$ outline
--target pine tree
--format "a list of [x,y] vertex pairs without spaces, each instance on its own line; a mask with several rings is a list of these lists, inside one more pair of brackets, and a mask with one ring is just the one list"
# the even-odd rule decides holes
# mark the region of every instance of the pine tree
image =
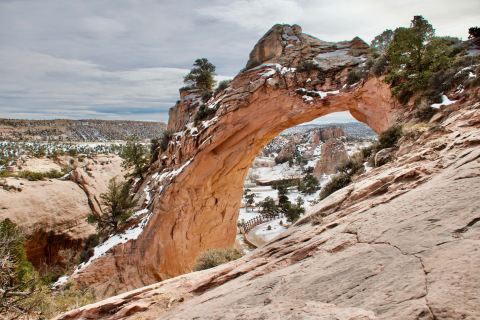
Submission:
[[137,205],[137,200],[131,200],[129,193],[129,185],[125,182],[118,182],[116,177],[110,180],[108,191],[100,195],[103,204],[105,208],[102,214],[90,213],[87,217],[87,222],[91,224],[96,224],[99,231],[105,234],[116,233],[118,230],[132,214],[132,209]]
[[193,65],[196,68],[192,68],[189,74],[184,77],[184,82],[187,84],[191,84],[192,88],[202,89],[204,91],[211,91],[216,83],[214,79],[216,67],[205,58],[200,58],[202,59],[197,59]]
[[133,172],[130,174],[125,175],[127,176],[135,176],[140,175],[143,179],[142,174],[144,173],[148,159],[147,154],[146,147],[141,144],[139,139],[136,135],[132,135],[127,138],[126,144],[121,155],[123,159],[122,165],[126,170],[133,169]]

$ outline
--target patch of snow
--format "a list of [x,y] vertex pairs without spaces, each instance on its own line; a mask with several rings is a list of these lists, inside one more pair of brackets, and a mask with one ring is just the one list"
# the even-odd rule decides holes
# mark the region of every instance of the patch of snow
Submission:
[[309,95],[305,95],[301,97],[307,101],[309,101],[313,100],[313,97],[307,96]]
[[477,76],[471,72],[470,72],[468,76],[470,78],[476,78]]
[[286,47],[286,48],[293,47],[295,46],[292,44],[288,44]]
[[202,121],[202,126],[206,128],[207,128],[213,124],[217,122],[218,118],[218,116],[215,117],[210,120],[206,121]]
[[372,167],[367,166],[367,163],[362,164],[364,165],[365,172],[369,172],[372,168]]
[[277,72],[273,69],[268,69],[267,72],[258,74],[261,76],[263,77],[261,78],[268,78],[274,75]]
[[138,211],[133,214],[132,215],[127,221],[139,216],[145,213],[148,213],[148,209],[146,208],[143,209]]
[[326,58],[334,56],[343,55],[344,55],[348,54],[350,50],[346,49],[348,50],[339,50],[331,52],[318,54],[316,57],[319,58]]
[[53,288],[57,288],[61,286],[65,283],[67,282],[69,277],[67,276],[63,276],[59,278],[51,287]]
[[275,66],[275,68],[278,64],[273,63],[269,63],[267,64],[263,64],[253,68],[247,70],[250,71],[257,70],[264,67],[271,67]]
[[[280,221],[282,221],[284,225],[286,222],[286,218],[280,218],[282,219],[277,219],[266,222],[260,225],[255,231],[255,235],[261,238],[266,242],[267,242],[273,239],[288,228],[284,227],[286,226],[280,225]],[[268,226],[270,226],[272,230],[268,230]]]
[[334,94],[339,94],[339,90],[337,90],[335,91],[324,92],[319,91],[315,92],[318,93],[322,99],[326,97],[329,93],[330,94],[336,95]]
[[461,83],[457,88],[455,92],[457,94],[459,94],[463,92],[464,91],[464,87]]
[[478,64],[474,64],[476,65],[473,65],[463,68],[454,75],[457,76],[459,75],[465,71],[469,70],[473,70],[474,68],[478,66]]
[[442,105],[446,106],[457,102],[458,101],[453,101],[449,100],[447,96],[446,95],[442,95],[442,103],[432,104],[431,107],[437,109],[439,109]]

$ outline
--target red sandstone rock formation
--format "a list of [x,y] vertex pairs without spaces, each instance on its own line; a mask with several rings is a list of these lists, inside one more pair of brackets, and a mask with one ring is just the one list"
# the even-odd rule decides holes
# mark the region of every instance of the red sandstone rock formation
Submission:
[[[64,314],[56,319],[136,319],[140,318],[183,319],[295,318],[384,320],[397,319],[407,320],[428,319],[480,319],[480,280],[478,276],[480,229],[480,199],[477,194],[480,187],[480,104],[477,92],[466,92],[464,96],[472,99],[443,108],[440,124],[401,139],[393,161],[363,174],[352,184],[331,195],[309,210],[303,218],[281,235],[241,259],[207,270],[184,275],[123,294]],[[176,303],[169,310],[166,306],[171,297],[182,297],[186,302]],[[313,216],[322,216],[324,221],[313,226],[309,220]]]
[[[29,181],[25,179],[7,178],[5,184],[21,188],[21,192],[17,191],[0,189],[0,220],[8,218],[24,230],[27,237],[26,247],[28,260],[32,262],[37,269],[44,268],[45,263],[50,266],[63,262],[59,254],[59,250],[71,249],[75,255],[82,248],[83,240],[95,232],[95,228],[86,222],[86,215],[92,211],[100,212],[99,194],[107,191],[109,180],[116,176],[123,177],[124,172],[121,166],[121,160],[118,156],[101,154],[94,157],[99,164],[95,164],[92,160],[86,159],[80,163],[71,157],[63,156],[55,160],[61,163],[70,163],[71,159],[77,167],[66,180],[50,179],[43,181]],[[49,159],[35,159],[35,161],[27,161],[22,165],[25,170],[38,171],[47,171],[53,166],[58,166]],[[90,177],[82,168],[89,167]]]
[[330,127],[323,128],[319,128],[315,133],[312,138],[312,142],[317,145],[323,140],[324,141],[334,138],[338,138],[345,135],[343,127],[329,126]]
[[342,141],[332,138],[327,141],[322,147],[321,154],[320,158],[316,164],[312,175],[317,178],[321,178],[324,174],[326,175],[335,174],[336,172],[335,167],[344,159],[348,158],[348,154]]
[[[118,245],[73,276],[74,280],[82,284],[95,286],[99,296],[109,296],[189,272],[199,252],[210,248],[231,246],[234,242],[243,183],[249,167],[260,150],[279,133],[288,128],[334,112],[348,111],[358,120],[366,123],[377,133],[387,128],[405,114],[403,110],[396,108],[388,87],[381,79],[374,78],[351,88],[345,87],[347,73],[363,61],[359,56],[366,53],[368,47],[361,39],[339,43],[327,43],[304,34],[298,34],[298,28],[286,27],[272,30],[259,41],[266,43],[257,52],[273,52],[275,56],[267,61],[280,64],[267,64],[243,72],[236,76],[229,87],[207,103],[207,107],[215,111],[211,118],[204,121],[197,127],[193,127],[193,117],[200,104],[198,92],[182,93],[182,98],[170,112],[171,117],[168,128],[176,132],[166,151],[151,168],[140,190],[148,189],[152,195],[147,205],[149,221],[137,239]],[[323,67],[323,72],[298,72],[285,66],[294,66],[304,60],[315,60]],[[316,96],[312,97],[297,89],[316,91]],[[343,50],[337,55],[324,54],[339,50]],[[292,28],[298,40],[290,37]]]

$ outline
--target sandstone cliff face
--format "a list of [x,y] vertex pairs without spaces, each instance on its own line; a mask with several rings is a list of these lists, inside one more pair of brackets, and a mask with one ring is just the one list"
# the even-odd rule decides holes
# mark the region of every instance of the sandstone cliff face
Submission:
[[[344,86],[348,70],[364,61],[358,56],[366,52],[366,45],[359,39],[335,44],[323,42],[302,33],[293,46],[282,42],[282,53],[276,61],[285,61],[284,65],[266,64],[241,73],[233,80],[230,86],[206,104],[215,114],[194,128],[192,117],[201,104],[198,92],[190,92],[182,98],[170,112],[174,115],[167,126],[176,132],[166,151],[152,167],[140,190],[149,190],[151,196],[147,199],[148,221],[138,238],[117,246],[85,268],[75,274],[73,278],[79,283],[96,286],[100,296],[109,296],[189,272],[199,252],[208,248],[233,246],[243,184],[249,167],[260,150],[279,133],[288,128],[333,112],[348,111],[357,119],[368,124],[378,133],[403,116],[403,109],[396,108],[387,85],[380,79],[374,78],[352,87]],[[322,73],[297,72],[285,66],[298,60],[316,58],[323,66]],[[309,91],[316,91],[316,95],[312,97],[297,90],[302,88]],[[322,54],[340,50],[339,54],[327,55]]]
[[[281,235],[239,260],[211,269],[181,276],[126,293],[63,315],[56,319],[134,319],[144,317],[167,319],[240,319],[258,317],[269,319],[279,318],[294,319],[409,319],[480,319],[479,303],[480,279],[477,274],[480,257],[478,246],[480,239],[480,199],[477,194],[480,187],[480,106],[478,92],[467,93],[473,100],[443,108],[441,122],[400,141],[395,160],[361,175],[354,183],[338,191],[317,204],[300,220]],[[183,297],[185,302],[173,304],[172,308],[166,308],[169,297]],[[323,221],[318,225],[312,225],[308,220],[315,215],[323,216]]]
[[334,138],[338,138],[345,135],[343,127],[329,126],[330,127],[323,128],[319,128],[317,132],[313,135],[312,140],[313,143],[318,145],[321,141],[323,141]]
[[316,164],[312,175],[317,178],[321,178],[324,174],[327,175],[335,174],[336,172],[335,167],[344,159],[348,158],[348,154],[342,141],[332,138],[327,141],[322,147],[321,154],[320,158]]
[[[77,167],[65,180],[49,179],[42,181],[29,181],[25,179],[7,178],[6,184],[21,189],[22,191],[0,189],[0,220],[8,218],[25,230],[27,257],[37,269],[43,268],[45,263],[50,266],[63,261],[59,255],[59,250],[70,249],[75,253],[82,249],[83,241],[91,234],[95,232],[94,227],[86,223],[86,215],[92,211],[101,212],[99,195],[107,190],[109,179],[118,175],[123,178],[124,172],[120,165],[121,159],[114,155],[96,155],[92,159],[81,162],[74,160]],[[24,169],[38,172],[47,171],[53,168],[61,168],[58,164],[46,159],[33,159],[22,164]],[[64,164],[70,163],[73,158],[64,156],[58,158],[57,162]],[[87,167],[90,177],[86,172]]]

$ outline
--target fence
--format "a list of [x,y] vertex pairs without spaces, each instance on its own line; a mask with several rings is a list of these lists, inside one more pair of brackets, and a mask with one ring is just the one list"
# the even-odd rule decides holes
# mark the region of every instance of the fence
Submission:
[[284,215],[281,213],[266,213],[249,220],[245,223],[243,227],[245,234],[249,232],[252,229],[262,223],[270,221],[275,219],[284,218]]

